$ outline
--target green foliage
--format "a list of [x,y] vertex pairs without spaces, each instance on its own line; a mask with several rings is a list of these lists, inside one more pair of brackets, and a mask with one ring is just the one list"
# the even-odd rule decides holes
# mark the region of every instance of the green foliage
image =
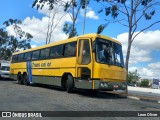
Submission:
[[145,13],[145,19],[148,20],[152,19],[152,17],[155,13],[155,10],[154,10],[149,13]]
[[36,7],[38,11],[38,9],[43,9],[44,5],[47,4],[49,5],[49,9],[51,10],[55,7],[53,6],[59,3],[63,4],[63,0],[34,0],[33,5],[32,3],[32,8],[35,7]]
[[67,2],[64,7],[64,11],[66,12],[70,6],[69,2]]
[[[154,25],[160,23],[160,20],[153,20],[147,23],[150,23],[143,27],[144,28],[139,29],[138,25],[139,26],[144,18],[148,21],[152,19],[152,18],[155,14],[155,10],[157,12],[159,10],[158,7],[160,5],[160,1],[158,0],[119,0],[94,0],[101,4],[100,10],[98,10],[98,13],[102,13],[104,14],[106,18],[105,17],[106,22],[114,23],[116,22],[122,25],[128,29],[128,44],[126,57],[125,64],[125,66],[128,74],[128,67],[132,44],[136,37],[142,32],[150,28]],[[99,32],[99,27],[98,28],[97,32],[98,30]],[[100,31],[103,31],[102,28]],[[103,27],[101,26],[100,26],[101,28]],[[157,11],[156,10],[157,8]],[[112,18],[114,19],[111,19]]]
[[[32,37],[32,35],[28,33],[23,31],[20,27],[19,25],[22,23],[20,20],[14,19],[9,19],[9,20],[4,22],[5,27],[4,28],[0,28],[0,59],[9,60],[11,57],[12,53],[16,51],[18,49],[26,49],[31,48],[30,41]],[[16,31],[17,37],[10,35],[8,33],[5,28],[9,26],[13,25],[11,26],[13,26],[15,33]]]
[[97,30],[97,34],[101,34],[105,28],[106,28],[109,23],[105,23],[107,24],[103,24],[99,26]]
[[146,6],[151,2],[153,1],[151,0],[142,0],[141,5]]
[[141,82],[140,86],[143,87],[148,87],[149,85],[149,80],[146,79],[142,81]]
[[138,73],[137,70],[133,72],[129,72],[128,75],[128,81],[127,79],[128,84],[136,84],[137,82],[140,78]]
[[86,4],[89,4],[89,0],[81,0],[81,4],[83,10],[84,8],[85,10]]
[[70,38],[77,35],[77,32],[75,27],[75,23],[77,19],[77,17],[79,13],[81,6],[83,10],[84,9],[87,3],[88,4],[89,4],[89,0],[72,0],[68,1],[60,0],[34,0],[33,5],[32,3],[32,7],[36,7],[38,9],[43,9],[44,5],[47,4],[49,5],[49,10],[53,10],[54,6],[55,5],[59,5],[64,7],[64,11],[67,12],[68,12],[68,15],[69,13],[72,20],[72,23],[71,24],[67,23],[66,22],[63,29],[63,33],[64,31],[68,36],[69,34],[69,38]]
[[[121,4],[125,4],[126,2],[126,0],[108,0],[110,1],[106,0],[96,0],[94,1],[105,3],[110,3],[108,7],[108,5],[104,8],[106,12],[105,14],[106,16],[110,15],[115,19],[118,17],[119,13],[118,8],[121,7]],[[145,12],[145,16],[143,16],[147,19],[145,20],[150,20],[153,15],[154,15],[155,11],[154,9],[153,11],[152,11],[149,13],[148,14],[146,10]],[[152,2],[154,1],[152,0],[142,0],[141,2],[141,6],[147,7],[146,6],[148,5]],[[98,10],[101,11],[98,13],[102,12],[102,10]]]
[[69,23],[65,23],[63,28],[63,32],[69,36],[69,38],[73,37],[78,35],[75,27],[72,31],[72,25]]

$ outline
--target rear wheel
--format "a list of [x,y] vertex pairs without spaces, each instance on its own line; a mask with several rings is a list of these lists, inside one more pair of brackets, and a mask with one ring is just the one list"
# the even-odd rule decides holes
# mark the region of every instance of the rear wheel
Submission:
[[19,73],[17,76],[18,85],[19,84],[23,84],[22,75]]
[[74,80],[72,76],[70,75],[68,75],[67,78],[67,86],[66,84],[67,88],[67,92],[69,93],[72,93],[73,92],[74,84]]
[[28,80],[28,76],[29,75],[25,74],[23,76],[23,82],[26,86],[27,85],[29,84]]

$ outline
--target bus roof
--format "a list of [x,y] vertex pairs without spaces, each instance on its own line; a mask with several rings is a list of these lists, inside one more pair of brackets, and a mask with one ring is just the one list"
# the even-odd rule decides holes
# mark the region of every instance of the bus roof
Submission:
[[64,39],[66,40],[61,40],[54,42],[53,42],[49,44],[44,45],[29,49],[17,52],[13,53],[14,54],[18,54],[26,52],[30,52],[31,51],[40,49],[50,47],[52,46],[61,44],[70,42],[78,40],[76,39],[79,38],[96,38],[97,37],[109,40],[117,43],[121,45],[122,44],[118,41],[107,36],[102,35],[93,33],[91,34],[86,34],[78,36],[72,38]]

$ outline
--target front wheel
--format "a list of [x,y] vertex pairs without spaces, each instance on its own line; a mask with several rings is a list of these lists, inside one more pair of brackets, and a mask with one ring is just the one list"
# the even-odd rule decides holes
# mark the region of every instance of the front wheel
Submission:
[[67,91],[68,93],[72,93],[73,92],[74,84],[74,80],[72,76],[70,75],[68,75],[67,78]]

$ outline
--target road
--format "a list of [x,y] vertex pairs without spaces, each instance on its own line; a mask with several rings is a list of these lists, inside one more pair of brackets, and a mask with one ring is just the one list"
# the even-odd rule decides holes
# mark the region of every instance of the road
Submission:
[[[101,93],[101,92],[94,96],[89,94],[91,93],[90,92],[86,92],[82,90],[77,90],[73,93],[72,94],[68,94],[65,90],[58,88],[52,87],[36,86],[32,85],[28,86],[22,85],[17,84],[16,81],[12,81],[0,80],[0,111],[160,111],[160,104],[144,101],[140,101],[126,98],[113,95],[114,94]],[[148,118],[142,117],[135,117],[137,116],[130,118],[125,118],[129,120],[131,119],[138,120],[144,119],[145,120],[151,120],[156,119],[154,120],[159,120],[159,118],[155,117],[146,117]],[[107,119],[114,120],[121,119],[125,119],[121,117],[109,117]],[[94,117],[93,119],[105,119],[107,118],[103,117]],[[55,118],[58,119],[68,119],[68,120],[72,119],[74,120],[75,118],[70,118],[66,117],[68,118]],[[84,119],[88,120],[92,118],[87,117],[83,117],[83,120]],[[81,120],[82,118],[76,118],[76,119],[77,120]],[[46,119],[54,119],[52,118],[43,118]],[[29,118],[29,120],[33,119]]]

